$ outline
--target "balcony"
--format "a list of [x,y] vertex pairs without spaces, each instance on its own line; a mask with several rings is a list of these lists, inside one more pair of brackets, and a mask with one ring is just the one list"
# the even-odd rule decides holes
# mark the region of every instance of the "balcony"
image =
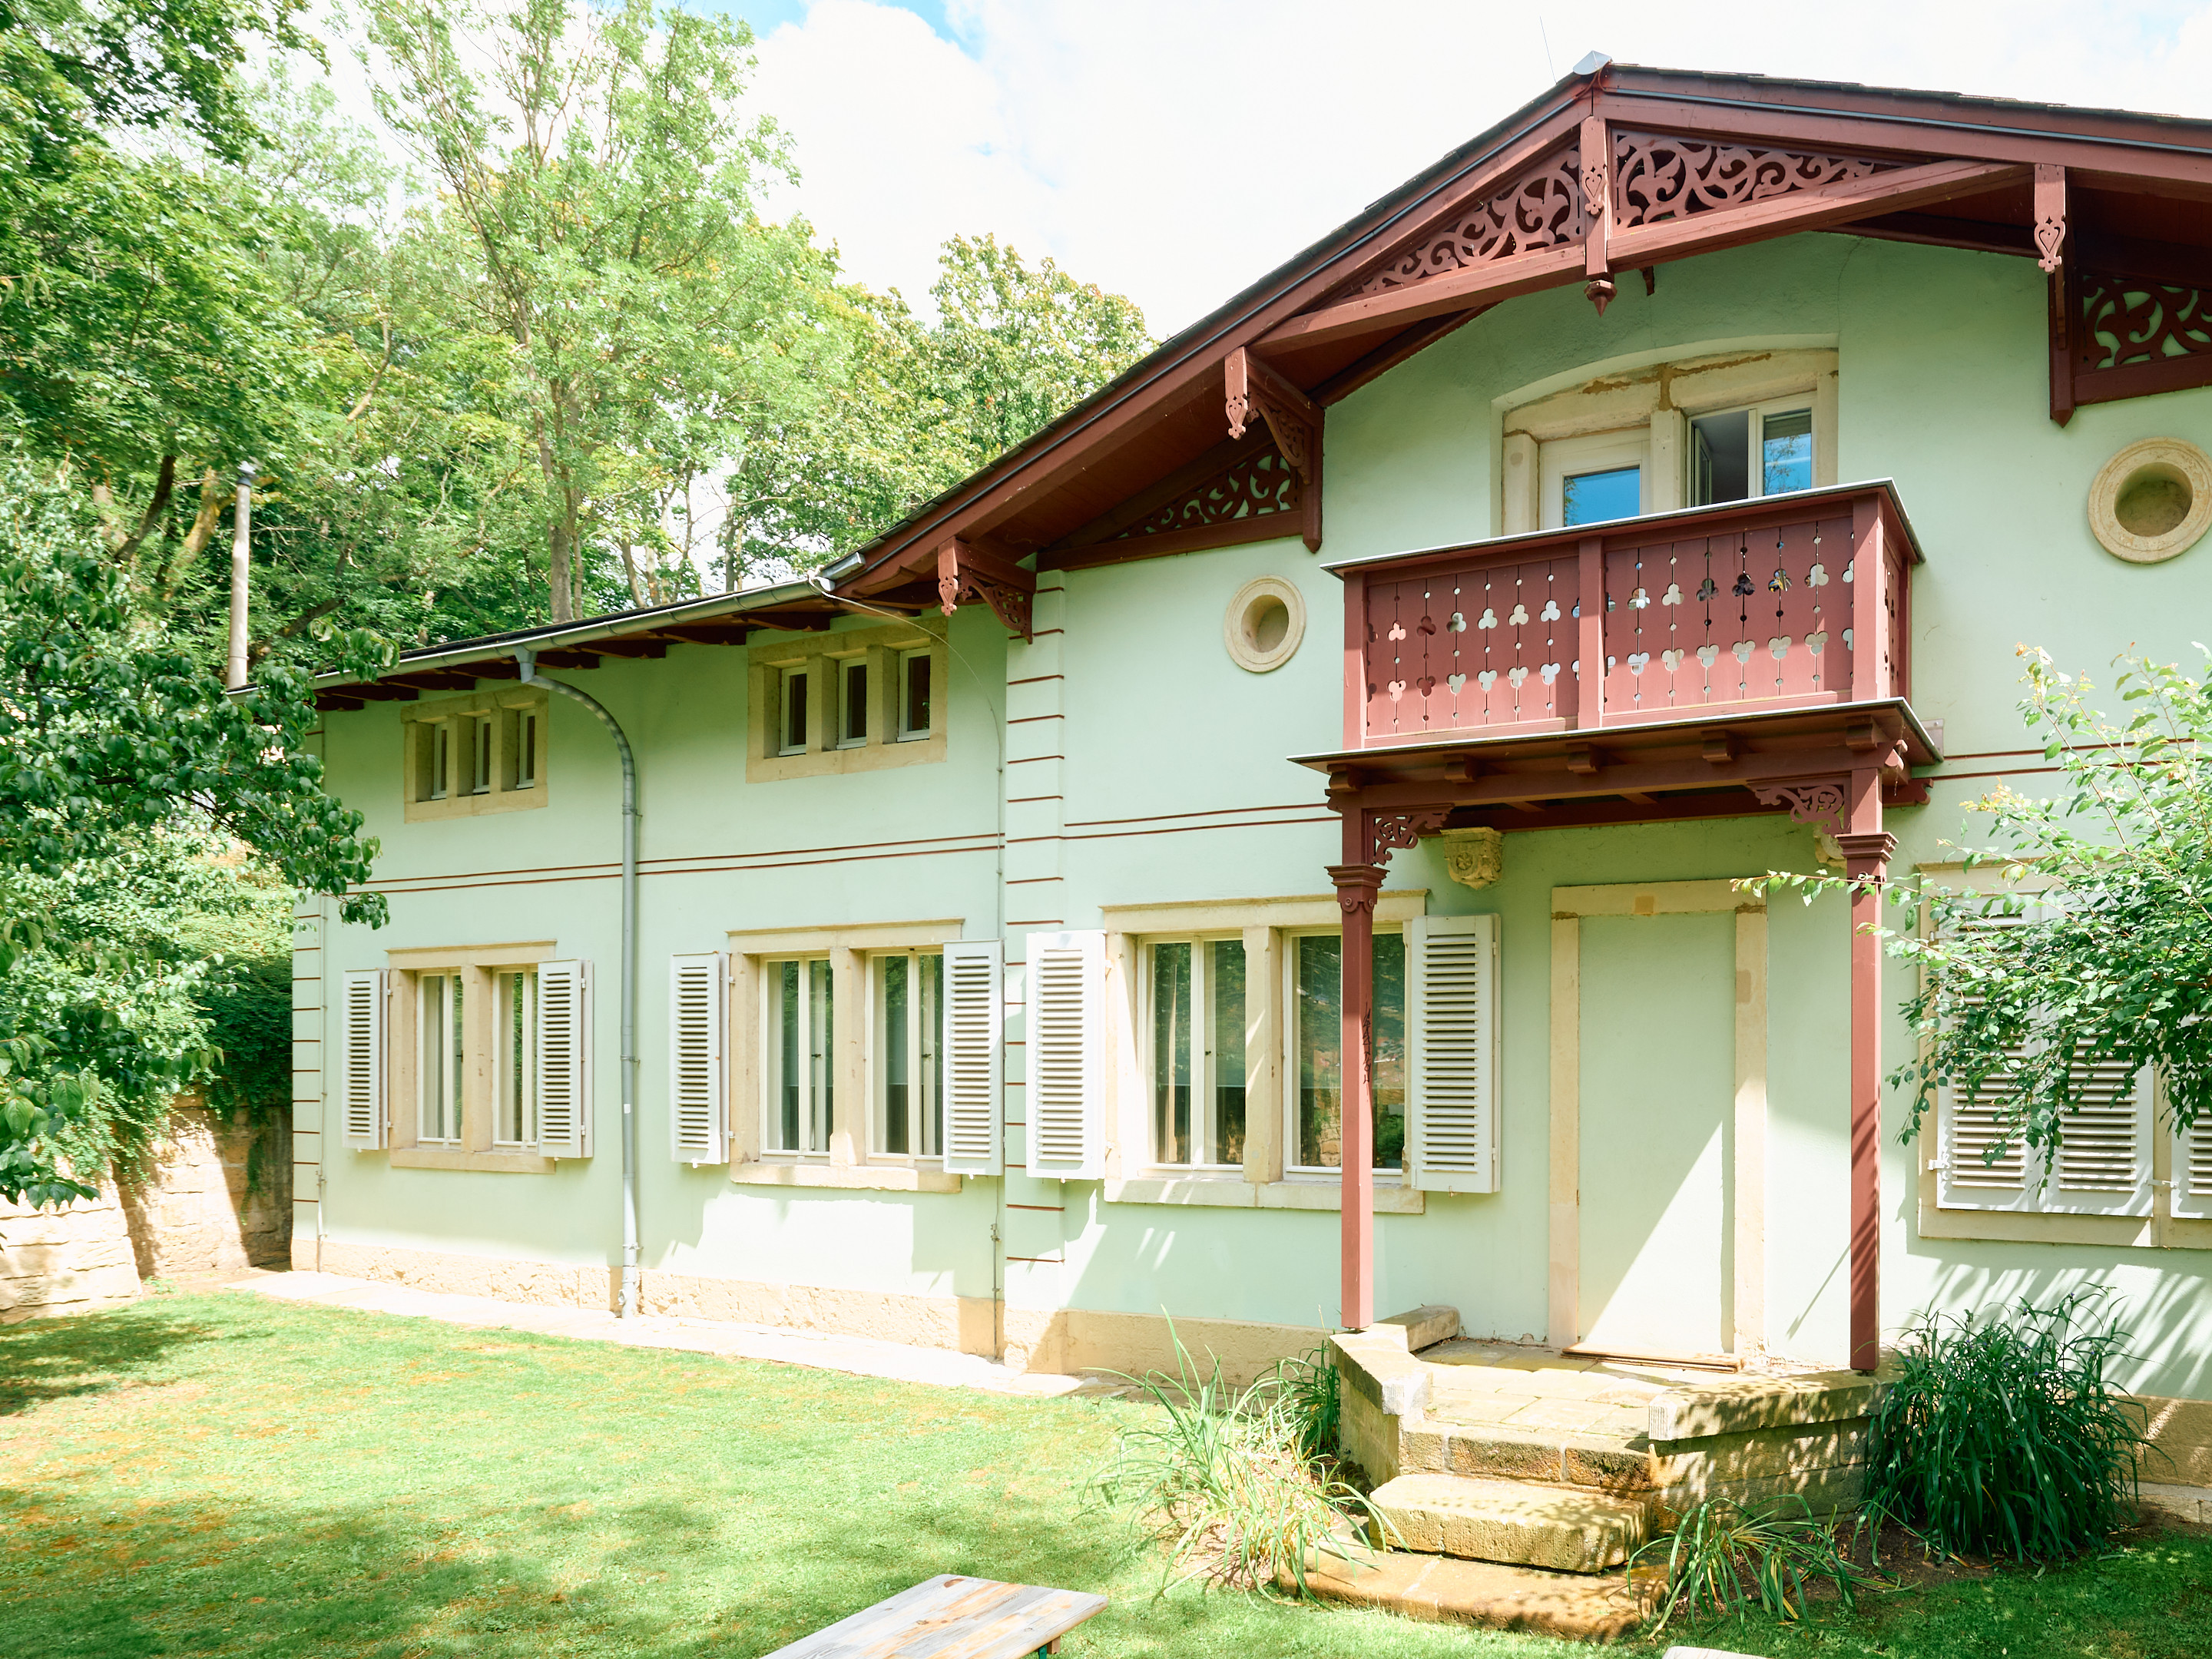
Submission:
[[1905,768],[1936,760],[1936,746],[1910,709],[1910,569],[1923,557],[1892,485],[1881,481],[1539,532],[1332,566],[1346,585],[1345,750],[1304,758],[1377,809],[1449,788],[1455,823],[1496,821],[1510,827],[1754,810],[1776,804],[1771,779],[1880,765],[1891,805],[1916,798]]

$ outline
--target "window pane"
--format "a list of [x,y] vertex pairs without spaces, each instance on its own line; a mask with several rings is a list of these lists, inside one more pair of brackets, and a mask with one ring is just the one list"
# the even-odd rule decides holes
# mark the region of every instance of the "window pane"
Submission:
[[465,722],[470,736],[470,793],[478,794],[489,793],[492,787],[492,728],[490,716],[471,718]]
[[771,1149],[786,1152],[799,1151],[799,1099],[805,1069],[799,1047],[800,1032],[799,963],[787,961],[769,965],[771,999],[769,1022],[771,1034],[769,1090]]
[[534,1124],[531,1118],[535,1090],[531,1075],[537,1003],[536,973],[526,970],[500,975],[499,1102],[495,1138],[508,1144],[526,1145],[534,1140]]
[[1187,1164],[1192,1160],[1190,1112],[1191,1095],[1191,946],[1186,943],[1164,943],[1152,946],[1152,1035],[1155,1148],[1157,1159],[1163,1164]]
[[937,1157],[942,1153],[942,1061],[940,1053],[942,954],[929,954],[917,958],[919,1004],[917,1024],[918,1039],[922,1058],[918,1069],[925,1092],[921,1150],[924,1156]]
[[1396,1169],[1402,1165],[1406,1125],[1406,1040],[1405,953],[1402,934],[1376,934],[1373,939],[1373,1066],[1372,1087],[1375,1115],[1373,1164],[1375,1169]]
[[1245,1131],[1246,1031],[1245,951],[1241,940],[1216,941],[1207,947],[1210,1010],[1209,1041],[1212,1052],[1214,1113],[1212,1161],[1223,1164],[1242,1164]]
[[1297,1074],[1297,1164],[1304,1167],[1340,1167],[1341,1152],[1340,1122],[1340,940],[1334,936],[1300,936],[1295,940],[1293,1024]]
[[464,1042],[463,976],[456,975],[448,977],[447,1050],[447,1087],[448,1135],[457,1140],[462,1138],[464,1108]]
[[1640,467],[1632,466],[1569,477],[1563,481],[1563,524],[1571,526],[1637,516],[1640,512]]
[[904,665],[903,730],[910,733],[926,733],[932,729],[931,660],[926,650],[906,658]]
[[806,747],[808,676],[804,669],[787,671],[783,682],[783,715],[782,747],[786,751],[802,750]]
[[1751,416],[1749,411],[1740,410],[1692,418],[1690,422],[1691,475],[1689,504],[1693,506],[1724,503],[1747,498],[1751,493],[1748,458]]
[[418,1005],[420,1080],[418,1137],[425,1141],[446,1139],[447,1134],[445,1085],[447,1073],[443,1060],[446,1040],[446,975],[425,974],[420,977]]
[[885,1152],[903,1155],[910,1151],[909,1120],[912,1059],[909,1050],[910,988],[908,959],[902,956],[878,958],[878,1001],[877,1048],[881,1074],[879,1144]]
[[848,742],[860,742],[866,738],[867,670],[866,662],[848,663],[843,669],[843,698],[842,738]]
[[832,1006],[830,964],[823,958],[806,963],[808,982],[808,1071],[809,1088],[808,1139],[805,1149],[811,1153],[826,1151],[831,1105]]
[[1767,416],[1762,423],[1762,495],[1773,495],[1811,489],[1813,483],[1812,417],[1810,410]]
[[507,732],[510,752],[511,787],[526,790],[535,786],[538,716],[533,711],[516,711],[510,714]]

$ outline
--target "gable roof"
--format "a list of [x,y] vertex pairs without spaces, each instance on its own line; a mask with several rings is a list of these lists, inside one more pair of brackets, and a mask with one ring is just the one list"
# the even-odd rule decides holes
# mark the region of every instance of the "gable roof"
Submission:
[[[1610,274],[1813,228],[2038,258],[2036,168],[2059,169],[2075,252],[2087,247],[2142,276],[2212,278],[2212,121],[1847,84],[1600,64],[1567,77],[1261,278],[1034,436],[830,568],[838,591],[918,605],[933,599],[938,548],[955,538],[1007,559],[1059,568],[1291,532],[1299,480],[1287,479],[1266,500],[1249,475],[1274,433],[1232,440],[1224,416],[1224,372],[1238,351],[1321,410],[1490,307],[1520,293],[1589,279],[1585,215],[1572,199],[1588,126],[1596,122],[1605,161],[1619,164]],[[1796,167],[1795,176],[1638,217],[1619,198],[1629,165],[1651,171],[1656,139],[1695,149]],[[1422,253],[1521,188],[1541,187],[1573,222],[1569,234],[1414,270]],[[1209,490],[1234,520],[1207,521]]]

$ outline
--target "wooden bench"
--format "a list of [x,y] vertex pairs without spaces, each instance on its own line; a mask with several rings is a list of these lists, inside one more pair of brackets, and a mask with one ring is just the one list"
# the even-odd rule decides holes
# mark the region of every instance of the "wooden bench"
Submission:
[[1059,1653],[1061,1637],[1108,1605],[1104,1596],[966,1577],[939,1575],[766,1656],[763,1659],[1027,1659],[1027,1656]]

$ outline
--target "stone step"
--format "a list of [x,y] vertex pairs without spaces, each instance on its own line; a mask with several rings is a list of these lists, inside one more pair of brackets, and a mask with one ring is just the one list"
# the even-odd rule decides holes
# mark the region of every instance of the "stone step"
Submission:
[[1556,1484],[1628,1494],[1645,1492],[1656,1486],[1655,1462],[1647,1440],[1481,1422],[1467,1423],[1432,1419],[1401,1431],[1401,1473],[1439,1473],[1476,1478]]
[[[1634,1633],[1654,1601],[1648,1585],[1630,1583],[1626,1575],[1567,1573],[1438,1555],[1393,1553],[1350,1558],[1314,1551],[1306,1562],[1305,1589],[1325,1600],[1388,1611],[1419,1621],[1462,1623],[1597,1643],[1617,1642]],[[1297,1583],[1286,1568],[1276,1581],[1285,1590],[1295,1590]]]
[[1648,1503],[1589,1490],[1421,1472],[1401,1475],[1374,1490],[1373,1503],[1393,1530],[1387,1541],[1394,1549],[1592,1574],[1618,1565],[1651,1534]]

